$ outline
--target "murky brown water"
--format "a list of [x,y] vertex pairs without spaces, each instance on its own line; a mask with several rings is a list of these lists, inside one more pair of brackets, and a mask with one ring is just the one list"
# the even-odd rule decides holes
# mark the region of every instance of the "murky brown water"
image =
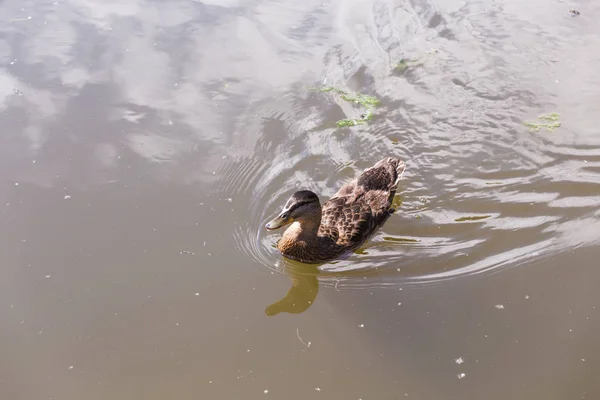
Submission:
[[[243,1],[1,1],[0,5],[0,349],[0,398],[5,399],[417,399],[600,399],[600,290],[600,136],[597,115],[600,102],[600,5],[596,2],[520,1]],[[401,184],[400,209],[358,255],[317,269],[283,261],[273,246],[282,232],[267,233],[261,228],[297,187],[309,188],[327,199],[347,179],[389,154],[406,159],[408,169]],[[382,100],[369,124],[338,129],[335,120],[358,117],[362,109],[314,88],[324,84],[376,96]],[[554,131],[531,132],[522,123],[552,111],[560,112],[562,126]],[[573,6],[582,12],[577,18],[568,14]],[[407,69],[394,69],[402,58]]]

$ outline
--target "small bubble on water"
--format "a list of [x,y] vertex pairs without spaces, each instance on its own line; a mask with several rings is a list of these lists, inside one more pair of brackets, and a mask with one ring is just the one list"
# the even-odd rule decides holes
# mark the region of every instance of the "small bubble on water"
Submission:
[[526,295],[525,298],[527,300],[531,297],[528,295]]
[[74,366],[72,365],[68,367],[69,370],[73,370],[74,368]]
[[66,200],[70,199],[72,197],[69,195],[65,195],[64,198]]
[[460,364],[459,365],[464,363],[464,359],[461,357],[460,357],[456,359],[455,362],[456,364]]
[[317,388],[316,386],[315,391],[320,392],[321,390],[318,386]]
[[457,375],[458,379],[462,379],[465,378],[466,374],[464,373],[460,373]]
[[364,328],[364,324],[360,324],[359,326],[360,328]]
[[268,388],[267,390],[266,388],[264,391],[265,394],[268,394],[269,392]]
[[501,304],[497,304],[496,306],[495,304],[495,308],[501,310],[505,309],[504,308],[504,305]]

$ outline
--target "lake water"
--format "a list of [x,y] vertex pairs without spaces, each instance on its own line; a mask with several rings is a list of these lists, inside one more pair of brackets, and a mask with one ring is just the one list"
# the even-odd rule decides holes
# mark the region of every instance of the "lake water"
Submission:
[[[592,1],[372,0],[299,1],[7,0],[0,3],[0,398],[9,400],[182,399],[340,399],[549,400],[600,399],[600,290],[600,74],[600,3]],[[263,227],[297,188],[312,189],[324,200],[361,171],[387,155],[401,158],[408,164],[396,201],[398,211],[361,250],[343,260],[317,267],[284,261],[274,246],[282,231],[266,232]],[[325,87],[379,98],[370,120],[351,127],[336,127],[336,120],[359,119],[366,110]],[[526,123],[554,112],[556,129],[531,129]]]

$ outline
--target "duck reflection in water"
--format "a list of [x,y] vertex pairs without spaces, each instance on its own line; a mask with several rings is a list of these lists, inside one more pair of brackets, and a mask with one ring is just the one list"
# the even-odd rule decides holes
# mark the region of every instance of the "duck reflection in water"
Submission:
[[270,316],[276,315],[282,312],[297,314],[304,312],[313,304],[317,296],[319,288],[318,274],[320,273],[318,269],[319,264],[306,264],[291,260],[282,259],[283,269],[290,278],[292,282],[292,286],[284,297],[266,308],[265,313]]

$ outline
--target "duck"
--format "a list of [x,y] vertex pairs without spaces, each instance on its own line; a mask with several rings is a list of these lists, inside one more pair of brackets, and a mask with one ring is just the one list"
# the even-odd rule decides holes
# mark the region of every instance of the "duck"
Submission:
[[288,225],[277,245],[277,249],[286,258],[304,263],[313,264],[329,262],[358,249],[366,241],[381,227],[395,211],[392,203],[405,168],[405,162],[395,157],[387,157],[366,169],[356,178],[342,186],[337,193],[322,205],[318,196],[310,190],[299,190],[292,194],[279,214],[264,226],[270,232]]

